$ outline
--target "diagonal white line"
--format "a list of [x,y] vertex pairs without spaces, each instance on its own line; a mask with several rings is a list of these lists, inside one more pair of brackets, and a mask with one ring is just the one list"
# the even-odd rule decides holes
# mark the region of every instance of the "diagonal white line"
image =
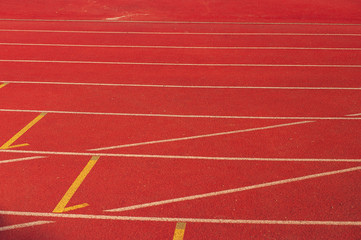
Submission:
[[7,83],[24,84],[33,84],[56,85],[68,85],[91,86],[102,86],[125,87],[143,87],[166,88],[184,88],[207,89],[267,89],[290,90],[361,90],[361,87],[296,87],[288,86],[290,87],[272,86],[225,86],[219,85],[221,86],[212,85],[214,86],[200,85],[172,85],[150,84],[131,84],[123,83],[125,84],[117,83],[88,83],[82,82],[84,83],[76,82],[54,82],[32,81],[6,81]]
[[121,62],[99,61],[93,61],[71,60],[45,60],[23,59],[0,59],[0,62],[23,63],[50,63],[73,64],[91,64],[114,65],[134,65],[157,66],[188,66],[211,67],[290,67],[305,68],[303,67],[310,68],[361,68],[361,65],[355,64],[351,65],[335,64],[260,64],[238,63],[184,63],[162,62]]
[[15,162],[24,161],[37,159],[46,158],[45,156],[32,156],[34,157],[29,157],[21,158],[6,160],[0,160],[0,164]]
[[143,158],[174,159],[184,159],[207,160],[214,160],[237,161],[288,161],[292,162],[296,161],[309,162],[361,162],[361,159],[340,159],[336,158],[332,159],[322,158],[261,158],[239,157],[220,157],[198,156],[193,156],[171,155],[161,155],[139,154],[132,154],[110,153],[88,152],[70,152],[48,151],[24,150],[0,150],[0,152],[15,153],[33,154],[56,155],[79,156],[87,156],[120,157]]
[[175,46],[153,45],[120,45],[88,44],[68,44],[64,43],[60,44],[52,43],[30,43],[0,42],[0,45],[7,46],[34,46],[57,47],[76,47],[99,48],[142,48],[165,49],[210,49],[233,50],[320,50],[343,51],[360,51],[361,48],[354,48],[332,47],[273,47],[251,46],[243,46],[245,47],[239,46]]
[[189,140],[218,136],[234,134],[245,132],[249,132],[254,131],[271,129],[276,128],[289,126],[302,124],[314,122],[312,121],[303,121],[299,122],[296,122],[283,124],[279,124],[270,126],[253,128],[248,129],[238,130],[223,132],[208,134],[207,134],[185,137],[168,139],[151,141],[137,143],[120,145],[91,149],[88,150],[91,151],[98,151],[116,149],[130,147],[145,145],[155,144],[160,143],[171,142]]
[[356,113],[358,114],[350,114],[345,116],[352,116],[350,117],[355,116],[361,116],[361,113]]
[[226,190],[207,193],[184,197],[165,200],[142,204],[125,207],[117,208],[116,209],[104,210],[107,212],[120,212],[150,207],[179,202],[181,202],[198,199],[217,196],[255,189],[267,187],[284,184],[294,182],[302,181],[314,178],[318,178],[320,177],[338,174],[355,171],[361,170],[361,166],[356,167],[339,170],[321,173],[303,176],[301,177],[292,178],[281,180],[265,183],[254,185]]
[[124,216],[102,215],[78,214],[51,213],[41,212],[32,212],[12,211],[8,211],[0,210],[0,215],[24,216],[39,217],[65,218],[76,219],[103,220],[133,221],[142,221],[165,222],[182,222],[205,223],[228,224],[261,224],[284,225],[314,225],[347,226],[361,226],[361,221],[318,221],[296,220],[261,220],[239,219],[213,219],[191,218],[183,218],[161,217],[144,217]]
[[0,232],[3,231],[13,230],[16,229],[29,227],[41,225],[45,224],[54,223],[54,221],[34,221],[36,222],[32,222],[26,223],[13,225],[0,227]]
[[45,33],[69,33],[92,34],[128,34],[151,35],[193,35],[228,36],[346,36],[357,37],[361,36],[361,33],[297,33],[275,32],[162,32],[140,31],[139,32],[133,31],[107,31],[85,30],[52,30],[30,29],[0,29],[0,32],[22,32]]
[[293,117],[273,116],[275,117],[269,116],[232,116],[210,115],[193,115],[171,114],[164,114],[142,113],[122,113],[116,112],[118,113],[110,112],[86,112],[68,111],[46,110],[21,109],[20,109],[0,109],[0,112],[23,112],[40,113],[44,112],[58,114],[73,114],[92,115],[96,115],[119,116],[127,116],[150,117],[161,117],[184,118],[204,118],[227,119],[256,119],[285,120],[361,120],[361,117],[357,118],[358,117],[297,117]]

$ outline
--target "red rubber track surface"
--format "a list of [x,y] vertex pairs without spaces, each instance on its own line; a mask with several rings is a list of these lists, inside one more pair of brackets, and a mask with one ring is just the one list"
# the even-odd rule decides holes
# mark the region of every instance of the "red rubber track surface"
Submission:
[[[183,1],[179,2],[163,1],[40,1],[3,3],[0,12],[0,136],[0,239],[174,239],[314,239],[361,239],[360,173],[361,167],[361,84],[361,6],[358,1]],[[92,156],[100,156],[96,163],[67,201],[67,207],[85,203],[89,205],[61,213],[53,212],[77,177],[81,175]],[[177,237],[176,223],[186,223],[184,234]],[[19,131],[36,119],[35,123],[24,131]],[[9,149],[8,141],[15,138]]]
[[24,2],[20,0],[15,0],[2,3],[0,14],[3,18],[48,19],[90,19],[101,20],[109,18],[113,18],[116,20],[145,20],[178,21],[206,21],[219,22],[258,21],[275,22],[275,20],[281,22],[309,22],[360,23],[361,17],[361,2],[353,0],[324,0],[314,1],[308,0],[304,1],[296,0],[283,1],[277,0],[261,0],[257,1],[247,0],[240,1],[236,0],[232,0],[224,1],[220,0],[206,1],[196,1],[192,0],[174,1],[155,0],[151,1],[140,0],[134,1],[123,0],[119,1],[109,0],[78,0],[70,2],[61,0],[47,1],[41,0]]

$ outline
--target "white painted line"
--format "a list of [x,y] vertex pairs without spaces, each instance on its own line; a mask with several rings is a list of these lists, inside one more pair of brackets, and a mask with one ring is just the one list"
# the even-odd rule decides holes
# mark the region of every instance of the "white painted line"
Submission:
[[52,30],[30,29],[0,29],[0,32],[21,32],[44,33],[69,33],[92,34],[125,34],[148,35],[198,35],[221,36],[332,36],[357,37],[361,36],[361,33],[297,33],[275,32],[160,32],[138,31],[140,32],[132,31],[106,31],[84,30]]
[[178,63],[156,62],[119,62],[97,61],[79,61],[57,60],[40,60],[18,59],[0,59],[0,62],[28,63],[50,63],[73,64],[93,64],[116,65],[140,65],[163,66],[191,66],[214,67],[294,67],[328,68],[361,68],[361,65],[345,65],[335,64],[337,65],[324,64],[318,65],[320,64],[250,64],[244,63],[246,64],[232,63],[229,64],[225,63]]
[[345,116],[361,116],[361,113],[356,113],[358,114],[351,114]]
[[125,23],[148,23],[153,24],[151,23],[164,24],[223,24],[228,25],[226,24],[233,25],[314,25],[319,26],[317,25],[326,26],[361,26],[361,24],[351,23],[325,23],[319,22],[321,23],[309,22],[292,22],[294,23],[286,22],[218,22],[196,21],[170,21],[172,20],[166,21],[131,21],[127,20],[117,21],[110,21],[105,19],[103,20],[86,19],[82,20],[76,19],[0,19],[0,21],[16,21],[25,22],[23,21],[30,22],[89,22],[112,23],[120,24]]
[[15,162],[17,162],[31,160],[45,158],[47,157],[44,156],[36,156],[32,157],[29,157],[21,158],[6,160],[0,160],[0,164]]
[[114,146],[104,147],[92,149],[89,149],[89,151],[99,151],[115,149],[130,147],[153,144],[171,142],[189,140],[218,136],[234,134],[255,131],[264,130],[289,126],[310,123],[314,121],[302,121],[300,122],[296,122],[283,124],[279,124],[270,126],[253,128],[238,130],[223,132],[208,134],[198,135],[185,137],[168,139],[159,140],[143,142],[130,144],[126,144]]
[[306,162],[361,162],[361,159],[336,159],[338,158],[331,159],[309,158],[262,158],[240,157],[223,157],[201,156],[193,156],[171,155],[162,155],[140,154],[133,154],[111,153],[87,152],[68,152],[52,151],[30,150],[0,150],[0,152],[15,153],[33,154],[52,155],[80,156],[88,156],[111,157],[118,157],[141,158],[148,158],[171,159],[173,160],[178,159],[184,159],[191,160],[189,159],[198,160],[214,160],[237,161],[275,161]]
[[54,221],[34,221],[36,222],[32,222],[26,223],[13,225],[0,227],[0,232],[3,231],[13,230],[15,229],[31,227],[41,225],[52,223],[54,223]]
[[125,216],[103,215],[77,214],[52,213],[40,212],[33,212],[11,211],[0,210],[0,215],[22,216],[37,217],[65,218],[76,219],[99,220],[107,220],[130,221],[141,221],[164,222],[184,222],[205,223],[228,224],[256,224],[279,225],[309,225],[344,226],[361,226],[361,221],[318,221],[296,220],[260,220],[238,219],[214,219],[192,218],[182,218],[160,217],[143,217]]
[[162,46],[156,45],[158,46],[148,45],[105,45],[99,44],[101,45],[85,44],[64,44],[42,43],[10,43],[0,42],[0,45],[7,46],[33,46],[56,47],[76,47],[99,48],[141,48],[164,49],[209,49],[232,50],[320,50],[343,51],[360,51],[361,48],[344,48],[336,47],[332,48],[322,47],[245,47],[233,46],[229,47],[221,46]]
[[53,82],[31,81],[6,81],[7,83],[24,84],[33,84],[56,85],[68,85],[91,86],[102,86],[125,87],[143,87],[166,88],[183,88],[206,89],[264,89],[287,90],[361,90],[361,87],[289,87],[267,86],[212,86],[190,85],[173,85],[151,84],[129,84],[123,83],[125,84],[111,83],[90,83],[68,82]]
[[289,183],[302,181],[310,179],[316,178],[349,172],[361,170],[361,166],[356,167],[339,170],[309,175],[281,180],[265,183],[259,184],[243,187],[230,189],[226,190],[207,193],[184,197],[165,200],[142,204],[125,207],[117,208],[116,209],[104,210],[107,212],[120,212],[150,207],[179,202],[181,202],[198,199],[212,197],[222,195],[230,194],[250,190],[268,187]]
[[56,114],[69,114],[90,115],[94,115],[117,116],[124,116],[147,117],[159,117],[182,118],[194,118],[229,119],[258,119],[279,120],[361,120],[361,117],[302,117],[293,117],[273,116],[275,117],[269,116],[238,116],[204,115],[192,115],[170,114],[136,113],[122,113],[100,112],[85,112],[67,111],[45,110],[11,109],[0,109],[0,112],[12,112],[35,113],[42,113],[44,112]]

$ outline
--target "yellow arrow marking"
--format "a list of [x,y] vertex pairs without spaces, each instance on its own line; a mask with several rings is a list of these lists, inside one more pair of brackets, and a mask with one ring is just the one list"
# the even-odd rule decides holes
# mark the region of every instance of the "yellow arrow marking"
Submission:
[[173,240],[183,240],[184,235],[185,231],[186,223],[180,222],[179,221],[176,225],[176,228],[174,233]]
[[99,158],[98,156],[93,156],[70,187],[53,211],[55,213],[61,213],[85,207],[90,205],[87,203],[79,204],[74,206],[68,207],[66,207],[66,206],[79,187],[91,170],[96,163]]
[[6,149],[18,147],[30,145],[27,143],[16,145],[11,145],[18,139],[33,126],[39,121],[46,115],[46,113],[42,113],[34,119],[22,129],[9,140],[0,147],[0,149]]
[[6,86],[8,83],[2,83],[4,84],[0,84],[0,89]]

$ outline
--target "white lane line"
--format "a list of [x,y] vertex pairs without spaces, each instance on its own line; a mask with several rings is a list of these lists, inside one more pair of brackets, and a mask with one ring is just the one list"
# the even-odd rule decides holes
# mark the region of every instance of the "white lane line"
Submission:
[[76,219],[101,220],[107,220],[130,221],[141,221],[164,222],[183,222],[206,223],[229,224],[257,224],[280,225],[315,225],[348,226],[361,226],[361,221],[319,221],[297,220],[261,220],[239,219],[215,219],[193,218],[183,218],[161,217],[143,217],[125,216],[103,215],[77,214],[34,212],[10,211],[0,210],[0,215],[22,216],[37,217],[65,218]]
[[244,63],[246,64],[233,63],[227,64],[229,63],[178,63],[156,62],[120,62],[98,61],[78,61],[68,60],[42,60],[20,59],[0,59],[0,62],[26,63],[51,63],[74,64],[92,64],[115,65],[139,65],[162,66],[190,66],[213,67],[289,67],[326,68],[361,68],[361,65],[346,65],[338,64],[334,65],[330,64],[320,64],[322,65],[316,64],[252,64]]
[[90,83],[68,82],[53,82],[31,81],[6,81],[7,83],[24,84],[33,84],[56,85],[68,85],[91,86],[102,86],[125,87],[143,87],[166,88],[174,88],[209,89],[264,89],[287,90],[361,90],[361,87],[289,87],[267,86],[219,86],[185,85],[173,85],[151,84],[129,84],[123,83],[125,84],[111,83]]
[[198,199],[212,197],[222,195],[230,194],[250,190],[268,187],[289,183],[302,181],[310,179],[338,174],[355,171],[361,170],[361,166],[356,167],[339,170],[309,175],[281,180],[265,183],[248,186],[220,191],[213,192],[184,197],[165,200],[142,204],[125,207],[117,208],[103,211],[110,212],[120,212],[150,207],[179,202],[181,202]]
[[293,117],[273,116],[275,117],[269,116],[238,116],[204,115],[192,115],[170,114],[136,113],[122,113],[100,112],[88,112],[66,111],[46,110],[12,109],[0,109],[0,112],[8,112],[39,113],[48,112],[46,113],[61,114],[68,114],[91,115],[95,115],[118,116],[125,116],[148,117],[159,117],[182,118],[194,118],[229,119],[258,119],[279,120],[361,120],[361,117]]
[[32,222],[26,223],[13,225],[0,227],[0,232],[3,231],[5,231],[17,229],[31,227],[41,225],[52,223],[54,223],[54,221],[34,221],[36,222]]
[[99,151],[115,149],[130,147],[153,144],[171,142],[189,140],[218,136],[234,134],[254,131],[271,129],[276,128],[289,126],[302,124],[314,122],[312,121],[303,121],[299,122],[296,122],[283,124],[279,124],[270,126],[253,128],[238,130],[223,132],[208,134],[199,135],[184,137],[159,140],[151,141],[136,143],[119,145],[106,147],[97,148],[93,149],[89,149],[89,151]]
[[104,45],[100,44],[96,45],[92,44],[64,44],[42,43],[10,43],[0,42],[0,45],[7,46],[34,46],[57,47],[76,47],[99,48],[141,48],[164,49],[209,49],[232,50],[320,50],[343,51],[360,51],[361,48],[348,48],[334,47],[330,48],[326,47],[246,47],[232,46],[228,47],[222,46],[165,46],[159,45],[155,46],[151,45]]
[[297,161],[304,162],[361,162],[361,159],[340,159],[336,158],[332,159],[328,158],[329,159],[311,158],[262,158],[240,157],[222,157],[200,156],[193,156],[171,155],[162,155],[140,154],[128,154],[116,153],[82,152],[66,152],[52,151],[30,150],[0,150],[0,152],[15,153],[33,154],[54,155],[79,156],[83,156],[118,157],[143,158],[174,159],[184,159],[191,160],[189,159],[198,160],[217,160],[222,161],[220,160],[231,161],[282,161],[299,162]]
[[118,24],[127,23],[144,23],[175,24],[223,24],[228,25],[226,24],[233,25],[306,25],[337,26],[361,26],[361,24],[351,23],[325,23],[319,22],[321,23],[309,22],[253,22],[218,22],[196,21],[155,21],[157,20],[151,21],[142,20],[136,21],[125,20],[119,21],[112,21],[104,19],[103,20],[97,19],[86,19],[82,20],[78,19],[8,19],[0,19],[0,21],[4,21],[35,22],[89,22],[112,23]]
[[353,37],[357,37],[361,36],[361,33],[300,33],[266,32],[161,32],[139,31],[140,32],[132,31],[106,31],[84,30],[52,30],[30,29],[0,29],[0,32],[21,32],[44,33],[69,33],[92,34],[125,34],[148,35],[193,35],[226,36],[342,36],[346,37],[348,36]]
[[21,158],[6,160],[0,160],[0,164],[15,162],[24,161],[37,159],[46,158],[46,156],[35,156],[33,157],[29,157]]

